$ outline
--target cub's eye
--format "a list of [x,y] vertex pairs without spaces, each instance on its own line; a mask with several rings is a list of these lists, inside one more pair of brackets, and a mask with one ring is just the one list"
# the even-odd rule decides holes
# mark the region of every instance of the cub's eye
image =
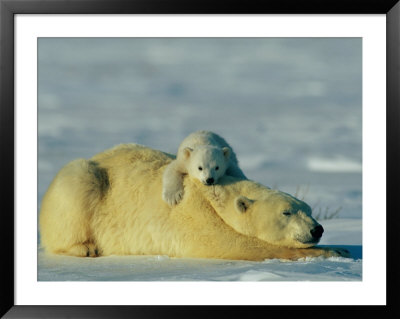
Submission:
[[202,171],[202,167],[200,166],[197,168],[201,171]]
[[284,213],[283,211],[283,215],[288,216],[292,215],[291,214],[289,211],[285,211]]
[[219,168],[219,166],[217,166],[216,165],[215,170],[218,170]]

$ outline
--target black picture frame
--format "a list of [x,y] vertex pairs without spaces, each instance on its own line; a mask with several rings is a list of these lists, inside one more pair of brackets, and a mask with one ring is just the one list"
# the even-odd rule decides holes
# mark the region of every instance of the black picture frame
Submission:
[[[392,318],[400,315],[396,291],[400,284],[399,277],[395,271],[397,244],[398,240],[395,236],[399,223],[397,208],[395,183],[399,176],[397,168],[400,159],[398,138],[400,137],[400,63],[400,5],[399,0],[284,0],[233,2],[227,1],[137,0],[0,0],[0,46],[0,147],[1,151],[0,160],[1,165],[0,176],[3,185],[1,219],[2,229],[0,233],[2,245],[1,262],[1,303],[0,314],[6,318],[134,318],[182,317],[186,318],[205,317],[211,314],[223,317],[232,316],[243,316],[256,311],[271,317],[293,314],[300,317],[313,315],[351,317],[366,315]],[[387,306],[312,306],[269,306],[119,306],[29,306],[15,305],[14,300],[14,185],[15,166],[14,139],[14,18],[16,14],[123,14],[130,14],[273,14],[385,14],[387,23],[387,103],[386,107],[387,139],[387,201],[386,205],[387,229]]]

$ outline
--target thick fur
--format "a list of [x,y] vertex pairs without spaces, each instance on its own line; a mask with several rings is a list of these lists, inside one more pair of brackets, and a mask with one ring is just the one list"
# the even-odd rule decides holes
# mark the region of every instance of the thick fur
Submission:
[[192,133],[183,140],[179,147],[176,160],[173,160],[164,171],[162,196],[165,202],[172,206],[178,204],[182,199],[184,194],[183,177],[187,174],[198,179],[205,185],[216,184],[221,177],[225,174],[246,179],[244,174],[239,167],[237,158],[231,146],[220,136],[212,132],[206,131],[198,131]]
[[[91,160],[79,159],[68,164],[57,174],[43,198],[40,216],[41,243],[47,252],[74,256],[123,255],[167,255],[173,257],[216,258],[252,260],[262,260],[268,258],[295,259],[308,256],[335,256],[346,255],[346,251],[317,248],[295,248],[313,246],[308,242],[307,234],[317,223],[312,219],[308,205],[287,194],[272,190],[257,183],[228,176],[224,176],[218,185],[206,186],[196,179],[188,177],[184,178],[186,194],[180,205],[171,207],[162,200],[161,193],[163,172],[173,159],[172,155],[133,144],[119,146],[94,156]],[[290,211],[293,216],[282,215],[282,211]]]

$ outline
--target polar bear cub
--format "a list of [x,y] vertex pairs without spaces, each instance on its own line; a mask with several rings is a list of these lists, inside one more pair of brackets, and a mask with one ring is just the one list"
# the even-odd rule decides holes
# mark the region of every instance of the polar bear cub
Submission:
[[172,206],[177,204],[182,200],[184,192],[183,181],[183,176],[187,174],[200,180],[203,184],[208,185],[216,184],[219,178],[226,174],[240,178],[247,179],[239,167],[237,158],[229,144],[220,136],[212,132],[206,131],[199,131],[192,133],[183,140],[179,147],[176,159],[171,162],[166,168],[163,175],[162,199]]

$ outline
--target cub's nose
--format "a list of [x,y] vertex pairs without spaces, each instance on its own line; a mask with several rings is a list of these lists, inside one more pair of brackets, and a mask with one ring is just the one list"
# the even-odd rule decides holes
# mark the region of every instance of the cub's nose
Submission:
[[207,185],[212,185],[214,182],[214,178],[208,178],[206,181]]
[[311,235],[315,238],[320,238],[322,235],[324,231],[323,227],[320,225],[317,226],[313,229],[310,231]]

